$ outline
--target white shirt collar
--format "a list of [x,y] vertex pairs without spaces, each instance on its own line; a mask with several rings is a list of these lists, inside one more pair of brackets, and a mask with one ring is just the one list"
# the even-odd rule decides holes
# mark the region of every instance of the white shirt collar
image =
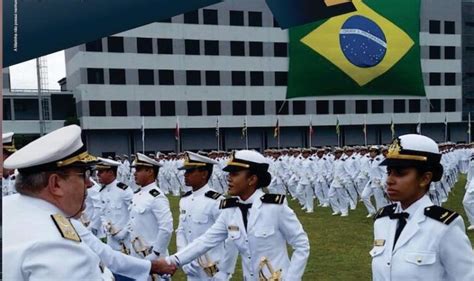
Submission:
[[256,189],[256,190],[248,199],[244,201],[239,198],[239,201],[242,203],[247,203],[245,204],[254,203],[255,200],[261,197],[264,193],[260,188],[258,189]]
[[206,185],[205,185],[196,191],[192,191],[193,196],[199,196],[203,195],[210,190],[210,188],[207,183]]
[[409,214],[410,215],[408,219],[409,219],[413,218],[414,214],[421,208],[432,205],[432,203],[428,195],[426,193],[425,195],[415,202],[410,205],[407,209],[403,210],[401,206],[400,202],[397,202],[397,208],[396,213],[405,212]]

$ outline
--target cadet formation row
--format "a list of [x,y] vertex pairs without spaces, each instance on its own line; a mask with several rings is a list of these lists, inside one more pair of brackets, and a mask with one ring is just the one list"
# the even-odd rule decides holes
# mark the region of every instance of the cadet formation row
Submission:
[[[347,216],[362,200],[369,217],[375,217],[372,271],[374,280],[474,280],[474,256],[461,216],[441,207],[461,173],[467,174],[466,192],[463,202],[470,223],[468,230],[474,230],[474,150],[472,146],[445,144],[438,145],[428,137],[417,135],[405,135],[395,139],[389,146],[266,150],[263,155],[255,151],[243,150],[227,154],[222,152],[145,155],[137,152],[129,162],[127,156],[114,159],[96,157],[88,153],[81,140],[81,129],[73,124],[53,132],[16,151],[10,134],[3,134],[3,155],[5,162],[3,173],[3,223],[4,279],[9,280],[167,280],[180,267],[189,280],[230,280],[234,272],[237,256],[242,256],[243,280],[302,280],[309,254],[309,239],[295,213],[287,204],[287,199],[296,200],[307,213],[314,213],[314,201],[321,207],[331,207],[334,215]],[[180,195],[178,227],[175,231],[167,195]],[[177,253],[170,255],[168,248],[173,232],[176,233]],[[287,244],[293,248],[292,254],[288,255]]]

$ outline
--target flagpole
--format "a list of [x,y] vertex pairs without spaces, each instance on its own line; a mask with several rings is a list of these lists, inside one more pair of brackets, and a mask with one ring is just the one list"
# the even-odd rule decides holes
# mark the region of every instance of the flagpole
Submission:
[[308,131],[309,133],[309,148],[313,147],[312,146],[312,115],[310,115],[310,121],[309,126],[310,126]]
[[180,131],[179,116],[177,116],[176,125],[176,130],[175,135],[176,133],[177,148],[177,152],[180,153]]
[[467,144],[471,143],[471,139],[472,141],[471,136],[471,115],[469,111],[468,116],[468,138],[469,138],[467,143],[469,143]]
[[219,121],[219,117],[217,117],[216,129],[217,145],[217,149],[219,152],[220,148],[220,132]]
[[143,115],[142,118],[142,153],[145,154],[145,119]]
[[248,151],[248,129],[247,116],[245,116],[245,120],[246,132],[245,136],[246,140],[246,148]]
[[448,126],[447,115],[445,115],[445,123],[444,121],[445,125],[445,142],[447,142],[447,141],[448,135],[447,137],[448,131]]
[[280,128],[279,119],[277,116],[277,146],[279,150],[280,148]]
[[366,117],[368,116],[364,115],[364,145],[367,146],[367,119]]

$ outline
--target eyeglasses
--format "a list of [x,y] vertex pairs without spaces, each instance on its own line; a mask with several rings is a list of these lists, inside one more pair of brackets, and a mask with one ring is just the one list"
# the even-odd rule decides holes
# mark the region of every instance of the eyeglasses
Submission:
[[83,173],[69,172],[61,172],[63,171],[59,172],[64,175],[76,175],[83,178],[84,180],[88,180],[90,177],[92,173],[92,170],[90,169],[85,170]]

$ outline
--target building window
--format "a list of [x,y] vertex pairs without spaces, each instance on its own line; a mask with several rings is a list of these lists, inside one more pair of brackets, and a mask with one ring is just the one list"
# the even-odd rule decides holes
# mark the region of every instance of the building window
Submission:
[[174,85],[174,71],[172,70],[160,70],[158,71],[159,79],[159,84],[162,85]]
[[4,97],[3,102],[3,120],[12,120],[11,102],[13,100],[9,99],[5,99]]
[[336,114],[345,114],[346,112],[346,104],[344,100],[337,100],[333,101],[333,113]]
[[243,71],[232,71],[231,74],[232,85],[235,86],[244,86],[246,85],[245,72]]
[[441,59],[441,47],[439,46],[429,46],[429,59]]
[[231,52],[231,56],[245,56],[245,47],[244,42],[240,41],[231,41],[230,44]]
[[445,102],[445,112],[455,112],[456,110],[456,100],[454,99],[446,99]]
[[205,72],[206,78],[206,85],[211,86],[219,86],[220,84],[220,72],[218,71],[207,71]]
[[215,40],[207,40],[205,41],[204,42],[204,47],[205,55],[214,56],[218,56],[219,54],[219,42]]
[[447,59],[455,59],[456,55],[455,52],[456,54],[455,50],[456,50],[454,46],[446,46],[444,49],[444,58]]
[[157,45],[158,49],[157,50],[158,54],[173,54],[173,48],[172,39],[157,39]]
[[428,101],[430,102],[430,112],[441,112],[441,100],[439,99],[432,99]]
[[217,116],[221,115],[221,102],[219,101],[207,101],[207,115],[213,116]]
[[102,39],[100,39],[86,43],[86,51],[91,52],[102,52],[103,48],[102,47]]
[[247,115],[246,105],[246,101],[233,101],[232,103],[233,115],[238,115],[242,116],[243,115]]
[[106,114],[105,101],[89,101],[89,110],[90,116],[106,116]]
[[172,22],[172,18],[168,18],[166,19],[158,20],[158,22],[163,23],[171,23]]
[[187,101],[188,111],[188,116],[202,116],[202,102],[200,101]]
[[444,24],[444,33],[447,34],[455,34],[455,22],[453,21],[445,21]]
[[185,54],[188,55],[199,55],[200,53],[200,49],[199,40],[187,40],[189,39],[185,40]]
[[372,106],[372,113],[376,114],[380,113],[384,113],[384,104],[383,100],[372,100],[371,104]]
[[184,14],[184,23],[189,24],[198,24],[199,22],[199,17],[198,10],[194,10],[196,11],[192,11],[185,13]]
[[116,52],[123,53],[124,51],[124,42],[123,37],[109,37],[107,38],[108,42],[108,52]]
[[18,99],[18,98],[13,100],[14,106],[14,110],[15,120],[38,120],[39,116],[38,99]]
[[155,101],[140,101],[140,116],[156,116],[156,112]]
[[175,110],[175,101],[161,101],[160,104],[160,110],[161,116],[174,116],[176,115]]
[[230,18],[230,25],[235,26],[243,26],[244,24],[244,15],[243,11],[231,11],[229,12]]
[[207,9],[203,9],[203,22],[204,24],[217,25],[218,23],[218,11],[216,10]]
[[287,57],[287,53],[288,45],[287,43],[274,43],[274,56],[277,57]]
[[249,26],[262,26],[262,13],[260,12],[254,12],[250,11],[248,14],[249,18]]
[[152,40],[152,38],[137,38],[137,52],[140,53],[153,53]]
[[90,84],[104,84],[104,70],[100,68],[87,68],[87,83]]
[[429,23],[429,33],[434,34],[439,34],[441,33],[440,26],[441,25],[440,21],[436,20],[430,20]]
[[251,115],[264,115],[265,113],[265,109],[264,111],[265,106],[265,102],[263,101],[251,101]]
[[302,115],[306,114],[306,105],[305,101],[293,101],[293,114],[296,115]]
[[394,100],[393,104],[394,110],[393,108],[394,113],[404,113],[406,111],[405,108],[405,100],[401,100],[397,99],[398,100]]
[[280,26],[277,21],[276,18],[273,18],[273,27],[280,27]]
[[288,115],[289,113],[289,102],[285,100],[281,100],[279,101],[275,101],[275,106],[276,114],[279,115]]
[[355,104],[355,108],[356,114],[364,114],[368,113],[368,102],[365,100],[356,100]]
[[445,73],[444,75],[445,81],[444,85],[451,86],[456,85],[456,73]]
[[153,70],[145,69],[139,69],[138,72],[139,85],[154,85],[154,72]]
[[263,56],[263,43],[261,42],[249,42],[249,56],[253,56],[254,57],[258,56],[259,57]]
[[189,85],[201,85],[201,74],[199,70],[189,70],[187,71],[186,72],[186,84]]
[[127,116],[127,102],[125,101],[111,101],[111,115],[114,116]]
[[409,100],[409,112],[412,113],[419,113],[420,111],[420,100]]
[[329,114],[329,102],[327,101],[316,101],[316,114],[322,115]]
[[263,86],[264,84],[264,73],[261,71],[251,71],[250,74],[250,85],[253,86]]
[[109,69],[109,74],[110,84],[117,84],[121,85],[126,84],[126,80],[125,69]]
[[287,72],[275,72],[275,86],[287,86]]
[[436,86],[441,85],[441,73],[429,73],[429,85],[431,85]]

